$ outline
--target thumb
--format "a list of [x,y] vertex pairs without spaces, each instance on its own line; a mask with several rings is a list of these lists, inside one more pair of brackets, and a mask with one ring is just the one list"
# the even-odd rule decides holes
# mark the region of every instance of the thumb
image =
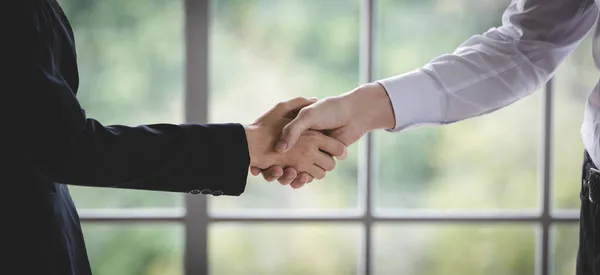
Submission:
[[310,123],[307,118],[304,112],[300,112],[298,116],[295,118],[283,128],[280,138],[280,140],[276,143],[275,150],[281,153],[286,151],[290,148],[292,148],[299,138],[301,134],[309,128],[310,128]]

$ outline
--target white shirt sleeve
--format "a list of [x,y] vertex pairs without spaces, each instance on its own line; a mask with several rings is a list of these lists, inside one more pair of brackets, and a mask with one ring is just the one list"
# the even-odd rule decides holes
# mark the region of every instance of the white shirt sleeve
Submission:
[[464,43],[453,53],[436,58],[421,68],[407,73],[378,81],[386,90],[392,103],[396,121],[395,128],[390,130],[398,131],[425,124],[446,124],[485,114],[506,106],[532,93],[550,79],[560,64],[577,46],[596,22],[598,11],[593,0],[513,0],[502,16],[502,26],[472,37]]

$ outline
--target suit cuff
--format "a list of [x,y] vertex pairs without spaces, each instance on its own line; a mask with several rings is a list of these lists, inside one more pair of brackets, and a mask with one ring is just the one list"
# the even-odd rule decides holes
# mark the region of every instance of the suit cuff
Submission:
[[[198,193],[198,190],[203,194],[238,196],[242,194],[245,190],[250,162],[250,159],[245,129],[241,124],[233,123],[226,124],[207,124],[196,128],[192,124],[190,128],[188,139],[189,144],[196,144],[194,149],[196,158],[205,158],[194,163],[205,165],[205,169],[197,168],[197,171],[208,171],[209,175],[196,175],[198,180],[198,187],[203,189],[194,189],[192,193]],[[206,141],[207,144],[197,144],[199,141]],[[208,132],[209,138],[205,137]]]
[[386,91],[392,104],[396,123],[394,128],[385,130],[393,132],[403,130],[418,126],[429,124],[438,124],[443,121],[443,110],[445,107],[445,102],[443,98],[443,94],[436,86],[431,77],[421,70],[416,70],[411,72],[377,81]]

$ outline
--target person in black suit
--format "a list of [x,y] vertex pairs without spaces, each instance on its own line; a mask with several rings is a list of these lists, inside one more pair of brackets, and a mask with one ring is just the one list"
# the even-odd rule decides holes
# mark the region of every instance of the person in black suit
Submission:
[[7,2],[3,9],[5,19],[10,18],[10,24],[5,24],[3,36],[11,39],[1,42],[9,48],[4,52],[3,65],[9,72],[2,73],[3,95],[3,111],[10,111],[3,118],[5,140],[2,146],[2,157],[10,163],[2,166],[2,177],[7,183],[4,190],[18,207],[5,218],[4,228],[5,250],[10,252],[8,265],[3,265],[3,272],[12,264],[18,265],[18,271],[10,274],[25,274],[90,275],[91,271],[77,212],[66,185],[78,185],[120,188],[237,196],[244,193],[249,166],[264,168],[274,165],[290,167],[320,179],[336,165],[333,156],[343,156],[346,147],[340,142],[315,131],[305,134],[298,145],[288,153],[276,153],[272,147],[283,126],[290,121],[289,114],[315,101],[302,98],[282,102],[249,125],[231,124],[183,125],[160,124],[131,127],[115,125],[107,127],[87,116],[76,98],[78,86],[78,73],[73,33],[68,20],[56,0],[21,0]]

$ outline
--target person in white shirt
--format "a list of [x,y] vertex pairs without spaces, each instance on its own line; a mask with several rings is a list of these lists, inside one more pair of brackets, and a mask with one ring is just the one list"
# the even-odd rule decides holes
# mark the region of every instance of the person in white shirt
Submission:
[[[329,131],[330,135],[350,146],[366,133],[376,129],[400,132],[413,127],[424,125],[443,125],[486,114],[509,105],[537,90],[553,76],[561,62],[572,52],[595,25],[592,54],[597,68],[600,68],[600,29],[597,22],[600,1],[586,0],[513,0],[503,14],[501,26],[470,38],[453,52],[436,58],[421,68],[400,75],[366,84],[342,95],[326,98],[301,110],[293,121],[284,128],[275,150],[284,151],[293,146],[302,132],[308,129]],[[577,275],[600,275],[600,173],[597,168],[600,163],[600,83],[589,94],[585,107],[585,114],[581,129],[582,140],[585,148],[581,198],[580,237],[577,266]],[[292,168],[272,167],[266,170],[252,169],[253,174],[263,173],[264,177],[270,180],[277,179],[283,184],[291,183],[293,187],[299,187],[312,180],[307,174],[297,172]]]

